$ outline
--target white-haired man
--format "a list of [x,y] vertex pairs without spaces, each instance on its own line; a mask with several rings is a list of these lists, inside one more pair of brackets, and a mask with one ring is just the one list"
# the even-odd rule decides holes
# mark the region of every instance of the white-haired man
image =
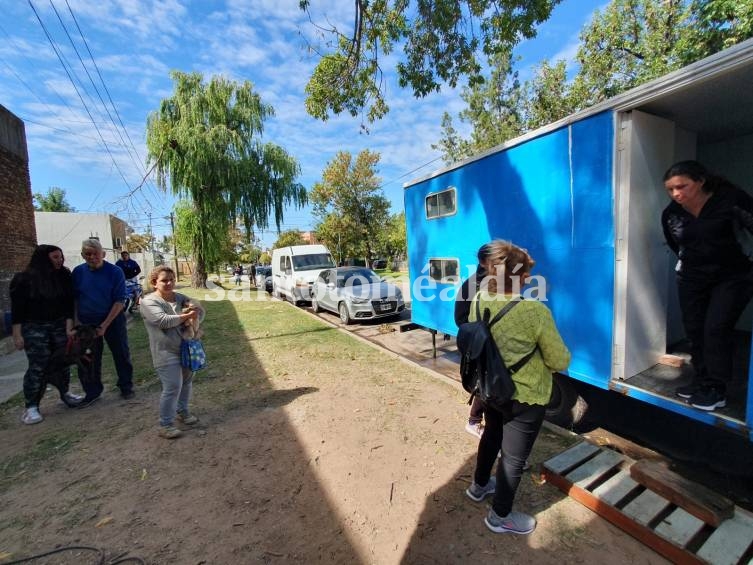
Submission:
[[104,260],[105,252],[100,242],[96,239],[87,239],[82,242],[82,256],[86,264],[78,265],[72,272],[76,305],[76,323],[96,326],[97,335],[91,363],[88,367],[79,365],[79,376],[86,395],[80,406],[86,407],[99,398],[103,390],[101,374],[101,365],[104,343],[106,341],[112,355],[118,377],[117,384],[123,398],[128,399],[133,397],[133,368],[130,356],[125,315],[123,309],[126,296],[124,273],[121,269]]

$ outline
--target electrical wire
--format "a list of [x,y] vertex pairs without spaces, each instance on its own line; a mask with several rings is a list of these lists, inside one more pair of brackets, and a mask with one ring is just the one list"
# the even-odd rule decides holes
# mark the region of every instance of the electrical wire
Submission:
[[[45,557],[67,551],[92,551],[97,553],[99,558],[95,565],[105,565],[105,551],[99,548],[88,546],[67,546],[16,560],[4,563],[4,565],[15,565],[32,561]],[[146,565],[146,563],[142,558],[135,556],[127,556],[127,551],[117,556],[112,560],[108,561],[106,565],[117,565],[128,562],[134,562]]]
[[31,0],[27,0],[39,23],[63,68],[76,93],[92,123],[105,149],[124,183],[128,186],[130,185],[125,176],[103,136],[101,131],[96,122],[78,87],[71,74],[62,54],[56,45],[48,30]]

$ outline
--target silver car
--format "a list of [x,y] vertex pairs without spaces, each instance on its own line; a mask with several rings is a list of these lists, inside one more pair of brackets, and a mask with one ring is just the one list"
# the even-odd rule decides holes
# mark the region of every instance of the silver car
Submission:
[[327,310],[337,313],[344,324],[349,324],[353,321],[393,316],[403,311],[405,306],[401,290],[396,285],[383,281],[373,270],[363,267],[341,267],[322,271],[312,287],[312,309],[316,312]]

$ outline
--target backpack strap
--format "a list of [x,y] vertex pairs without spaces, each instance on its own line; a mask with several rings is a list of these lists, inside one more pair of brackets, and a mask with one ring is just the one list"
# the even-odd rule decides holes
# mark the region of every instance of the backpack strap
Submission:
[[508,368],[509,372],[513,374],[520,370],[533,356],[538,349],[538,343],[531,352],[526,355],[517,362]]
[[[514,307],[522,301],[522,297],[517,297],[506,304],[488,323],[489,329],[496,323],[504,316]],[[476,316],[479,321],[482,319],[480,313],[480,307],[479,305],[480,301],[477,293],[476,300]]]
[[[521,297],[517,297],[504,306],[488,323],[489,328],[490,328],[509,312],[509,311],[523,300]],[[508,367],[510,374],[514,374],[524,366],[533,356],[538,349],[538,343],[534,348],[534,349],[514,364]],[[478,320],[481,320],[479,302],[477,295],[476,302],[476,315]]]

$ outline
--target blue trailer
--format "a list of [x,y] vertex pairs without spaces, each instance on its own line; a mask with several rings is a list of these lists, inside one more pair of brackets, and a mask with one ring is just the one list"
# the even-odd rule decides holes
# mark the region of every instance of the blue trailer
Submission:
[[[687,378],[689,369],[670,366],[675,345],[684,339],[673,274],[676,259],[665,243],[660,224],[660,213],[669,201],[662,184],[662,174],[675,161],[695,158],[749,191],[753,187],[753,39],[466,160],[405,184],[404,190],[413,323],[452,336],[458,332],[453,319],[454,299],[460,282],[475,271],[477,248],[491,239],[508,239],[528,249],[537,263],[533,272],[546,278],[545,297],[573,357],[566,375],[557,375],[550,417],[564,424],[577,417],[580,404],[572,379],[617,392],[708,424],[728,428],[753,439],[753,392],[750,353],[743,353],[744,367],[729,393],[727,408],[711,413],[696,409],[672,395],[677,382]],[[750,346],[751,314],[746,310],[738,324],[743,348]]]

